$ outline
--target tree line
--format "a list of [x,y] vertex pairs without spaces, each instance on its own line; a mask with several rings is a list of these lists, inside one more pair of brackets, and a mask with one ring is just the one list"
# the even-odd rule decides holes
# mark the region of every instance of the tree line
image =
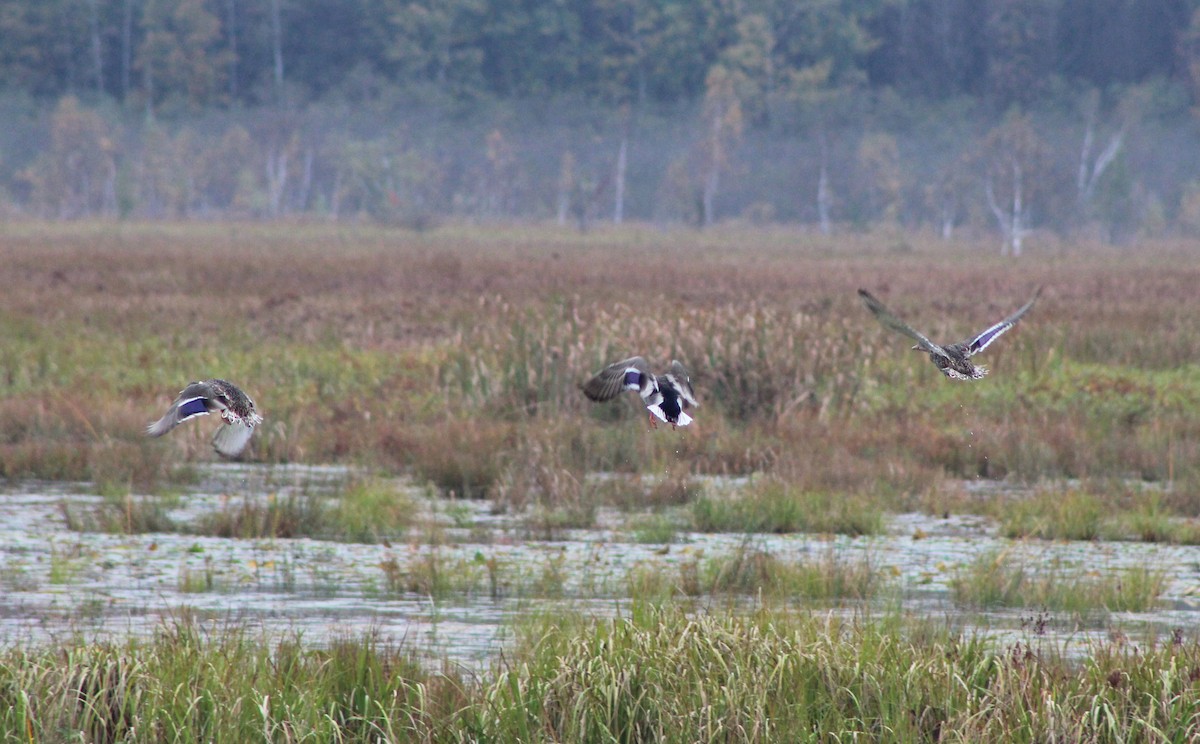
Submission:
[[0,186],[6,211],[60,218],[95,216],[190,217],[316,215],[428,225],[448,215],[482,219],[555,219],[579,224],[637,219],[708,224],[727,219],[804,222],[824,231],[881,224],[928,228],[948,237],[961,227],[996,230],[1015,253],[1032,230],[1087,231],[1118,241],[1157,231],[1200,231],[1199,135],[1192,109],[1200,98],[1200,17],[1195,0],[399,0],[0,0],[0,107],[10,125],[0,135]]

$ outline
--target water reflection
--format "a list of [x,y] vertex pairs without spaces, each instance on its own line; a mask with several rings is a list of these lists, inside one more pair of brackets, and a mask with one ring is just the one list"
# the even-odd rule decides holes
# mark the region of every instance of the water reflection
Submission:
[[[526,612],[563,609],[607,616],[627,609],[625,580],[634,567],[652,565],[672,571],[699,558],[750,548],[767,552],[784,561],[833,555],[839,561],[867,561],[895,579],[897,589],[870,607],[851,603],[816,610],[844,614],[893,611],[945,621],[1008,643],[1033,636],[1078,654],[1116,627],[1138,629],[1195,628],[1200,617],[1200,547],[1138,543],[1012,541],[1000,538],[990,520],[975,516],[896,515],[890,519],[888,534],[874,537],[678,533],[670,546],[630,542],[618,513],[602,511],[596,529],[563,531],[557,540],[530,540],[513,517],[493,514],[485,502],[446,503],[412,487],[411,494],[431,524],[440,524],[436,545],[416,537],[402,545],[341,543],[308,538],[246,540],[170,532],[130,535],[70,531],[64,513],[104,502],[81,484],[24,483],[0,493],[0,643],[54,643],[66,636],[100,640],[149,635],[186,613],[208,628],[239,627],[269,638],[297,633],[305,643],[320,646],[344,636],[372,631],[434,659],[485,669],[510,640],[513,621]],[[950,602],[949,585],[959,568],[1001,546],[1018,561],[1098,572],[1149,565],[1168,572],[1162,610],[1038,623],[1035,610],[965,613]],[[185,525],[235,499],[278,498],[294,492],[332,491],[350,475],[343,467],[269,467],[222,464],[203,469],[199,483],[169,509],[172,522]],[[390,581],[389,567],[413,573],[420,565],[447,566],[474,578],[432,598]],[[731,600],[696,600],[698,608]],[[796,611],[814,611],[812,606],[793,602]],[[757,599],[737,599],[749,609]]]

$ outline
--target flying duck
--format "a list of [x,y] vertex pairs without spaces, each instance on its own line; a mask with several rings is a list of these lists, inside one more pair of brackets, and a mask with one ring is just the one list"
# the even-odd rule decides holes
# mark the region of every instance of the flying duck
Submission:
[[688,372],[681,362],[673,360],[666,373],[656,376],[642,356],[636,356],[609,365],[597,373],[581,386],[583,392],[591,401],[602,402],[610,400],[627,390],[637,390],[651,415],[650,422],[652,427],[657,428],[656,418],[675,427],[688,425],[692,419],[685,410],[698,405]]
[[147,426],[146,434],[154,438],[164,435],[183,422],[191,418],[217,412],[225,422],[215,432],[212,442],[214,449],[222,456],[232,458],[240,454],[247,444],[255,428],[263,419],[256,411],[254,401],[233,383],[220,379],[210,379],[191,383],[180,392],[163,417]]
[[884,326],[918,341],[911,349],[927,352],[935,366],[948,378],[960,380],[975,380],[983,378],[988,372],[986,367],[973,364],[969,358],[985,349],[1001,335],[1014,326],[1026,312],[1030,310],[1040,295],[1041,289],[1040,285],[1029,301],[1010,315],[971,338],[962,342],[941,346],[932,342],[925,336],[912,328],[892,313],[877,299],[865,289],[857,290],[866,306]]

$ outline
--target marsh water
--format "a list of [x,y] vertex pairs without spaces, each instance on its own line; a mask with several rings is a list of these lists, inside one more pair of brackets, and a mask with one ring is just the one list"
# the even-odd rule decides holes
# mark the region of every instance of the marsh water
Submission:
[[[214,465],[201,468],[199,481],[170,502],[169,518],[179,531],[124,534],[71,529],[68,517],[106,501],[86,484],[31,482],[7,486],[0,494],[0,637],[2,645],[52,644],[65,638],[107,640],[151,635],[184,615],[217,632],[230,627],[269,638],[296,637],[313,646],[369,631],[429,658],[483,670],[502,653],[521,614],[565,610],[607,616],[628,611],[627,579],[635,568],[649,566],[674,571],[698,558],[754,549],[783,560],[816,559],[869,563],[896,586],[871,603],[794,604],[797,611],[845,613],[893,612],[946,621],[1000,640],[1029,638],[1033,610],[984,611],[957,608],[950,598],[950,581],[981,554],[999,550],[1027,564],[1098,573],[1135,566],[1165,571],[1167,587],[1155,612],[1111,613],[1083,619],[1059,613],[1037,630],[1039,642],[1054,643],[1067,653],[1085,653],[1090,641],[1120,633],[1134,637],[1142,630],[1194,629],[1200,621],[1200,547],[1128,542],[1011,541],[998,536],[995,523],[978,516],[891,515],[884,534],[873,536],[672,533],[666,543],[633,538],[627,512],[600,510],[594,528],[556,531],[551,537],[533,535],[517,516],[493,514],[489,501],[450,501],[403,482],[426,525],[401,541],[360,544],[308,538],[245,539],[203,536],[186,530],[207,514],[247,500],[284,498],[293,493],[320,493],[350,476],[338,467]],[[449,591],[423,592],[397,577],[440,572],[466,573],[474,577]],[[731,602],[729,597],[683,599],[698,611]],[[749,595],[734,601],[751,609],[759,600]]]

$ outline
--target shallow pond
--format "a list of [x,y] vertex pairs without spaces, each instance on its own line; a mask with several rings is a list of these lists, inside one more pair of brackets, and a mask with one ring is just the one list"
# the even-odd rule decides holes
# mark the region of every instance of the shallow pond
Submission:
[[[407,486],[427,527],[402,544],[357,544],[310,539],[231,539],[170,532],[130,535],[72,531],[65,514],[104,502],[84,484],[24,483],[0,492],[0,644],[48,644],[62,638],[112,639],[150,634],[186,614],[210,628],[236,627],[271,638],[295,633],[314,646],[371,629],[429,657],[482,669],[501,652],[518,615],[564,608],[602,615],[622,612],[628,603],[625,583],[633,568],[652,566],[674,571],[688,561],[749,549],[768,552],[780,560],[825,558],[870,564],[894,579],[896,590],[875,604],[900,605],[904,613],[942,619],[1002,640],[1029,640],[1032,610],[963,613],[949,599],[949,583],[959,569],[980,555],[1002,548],[1018,561],[1097,573],[1128,567],[1152,567],[1169,577],[1159,610],[1152,613],[1116,613],[1088,621],[1055,617],[1037,638],[1071,653],[1085,653],[1089,641],[1119,632],[1134,637],[1145,628],[1194,631],[1200,618],[1200,547],[1137,543],[1013,541],[998,537],[993,523],[976,515],[942,518],[921,514],[893,515],[885,535],[869,537],[676,533],[671,544],[634,543],[621,512],[601,510],[595,529],[561,531],[554,540],[531,539],[518,518],[492,514],[488,502],[448,502]],[[335,486],[350,475],[344,468],[216,465],[203,469],[201,481],[178,500],[169,517],[183,526],[236,500],[276,498]],[[456,572],[460,583],[432,598],[395,577],[436,573],[439,569]],[[847,613],[876,611],[863,605],[845,604],[816,611]],[[698,608],[731,601],[703,597],[690,600]],[[815,608],[796,603],[799,612]],[[737,601],[753,607],[754,598]]]

